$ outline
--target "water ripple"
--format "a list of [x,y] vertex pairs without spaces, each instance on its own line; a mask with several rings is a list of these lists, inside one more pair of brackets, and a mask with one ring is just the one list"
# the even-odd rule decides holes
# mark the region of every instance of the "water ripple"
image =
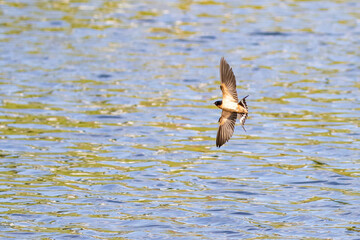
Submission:
[[[108,1],[50,2],[38,0],[31,3],[24,1],[3,1],[0,17],[1,32],[0,81],[0,191],[0,226],[2,238],[171,239],[301,239],[305,238],[328,239],[353,239],[358,236],[360,223],[358,211],[360,190],[359,105],[359,62],[358,45],[360,4],[350,1],[260,1],[256,3],[230,1],[144,1],[130,2]],[[223,55],[230,63],[237,78],[239,96],[249,95],[248,102],[250,113],[245,132],[238,125],[231,140],[220,149],[214,146],[220,112],[212,103],[221,97],[218,63]]]

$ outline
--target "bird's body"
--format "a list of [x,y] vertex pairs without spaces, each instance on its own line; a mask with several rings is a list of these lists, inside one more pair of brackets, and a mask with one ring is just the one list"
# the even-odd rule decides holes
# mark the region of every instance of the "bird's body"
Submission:
[[245,113],[247,113],[247,109],[240,105],[239,103],[235,102],[225,102],[225,104],[224,105],[221,100],[221,103],[218,107],[217,105],[217,107],[225,111],[231,112],[235,112],[240,114]]
[[230,139],[234,131],[235,124],[238,117],[242,126],[245,131],[244,124],[248,116],[248,108],[245,100],[248,96],[244,97],[239,103],[236,88],[236,81],[235,77],[231,68],[224,58],[221,58],[220,65],[220,73],[221,83],[220,88],[222,92],[223,96],[222,100],[216,101],[214,104],[219,108],[223,110],[221,116],[219,120],[219,127],[216,140],[216,146],[220,147]]

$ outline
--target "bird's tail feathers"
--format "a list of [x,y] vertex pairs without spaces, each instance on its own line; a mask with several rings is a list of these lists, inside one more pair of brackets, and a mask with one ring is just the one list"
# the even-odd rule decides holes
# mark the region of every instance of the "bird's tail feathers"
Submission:
[[[238,118],[241,124],[241,125],[245,132],[246,132],[246,130],[244,126],[245,124],[245,122],[248,116],[248,113],[240,113],[242,114],[238,114],[237,118]],[[250,95],[248,95],[243,98],[243,99],[239,101],[239,105],[240,105],[246,109],[247,111],[248,109],[247,104],[245,99]]]
[[245,99],[250,95],[245,96],[241,101],[240,99],[239,104],[243,107],[248,110],[247,103],[246,105],[246,100]]

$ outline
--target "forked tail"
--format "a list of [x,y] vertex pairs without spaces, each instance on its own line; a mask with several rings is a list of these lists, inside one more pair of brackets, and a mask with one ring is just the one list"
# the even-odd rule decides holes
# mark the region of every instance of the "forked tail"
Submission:
[[247,103],[246,105],[246,100],[245,99],[250,95],[245,96],[241,101],[240,99],[239,104],[247,110],[248,110]]
[[[246,120],[248,116],[248,113],[241,113],[243,114],[238,114],[238,117],[243,129],[244,129],[245,133],[246,131],[246,130],[244,126]],[[239,100],[239,105],[240,105],[246,109],[247,111],[248,109],[247,104],[245,99],[250,95],[248,95],[246,96],[240,101]]]

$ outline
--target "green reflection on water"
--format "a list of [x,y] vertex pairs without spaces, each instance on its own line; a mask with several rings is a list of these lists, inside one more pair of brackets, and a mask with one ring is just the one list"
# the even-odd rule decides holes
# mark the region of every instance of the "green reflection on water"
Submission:
[[50,104],[46,104],[39,102],[30,102],[26,104],[23,104],[6,101],[3,101],[2,108],[11,109],[39,109],[56,110],[62,110],[61,108],[51,107],[51,105]]
[[[89,128],[97,128],[102,127],[100,123],[93,121],[86,121],[88,122],[82,121],[74,120],[64,116],[59,116],[37,115],[25,114],[21,114],[17,116],[0,116],[0,119],[8,120],[1,123],[31,124],[46,125],[55,127],[59,126],[68,127],[75,127],[80,128],[84,127]],[[13,131],[27,131],[34,132],[32,131],[38,132],[42,130],[46,132],[58,132],[62,131],[66,132],[70,132],[69,130],[59,129],[50,130],[46,129],[34,129],[36,128],[29,129],[23,128],[25,129],[14,127],[6,127],[9,129],[13,129]]]

